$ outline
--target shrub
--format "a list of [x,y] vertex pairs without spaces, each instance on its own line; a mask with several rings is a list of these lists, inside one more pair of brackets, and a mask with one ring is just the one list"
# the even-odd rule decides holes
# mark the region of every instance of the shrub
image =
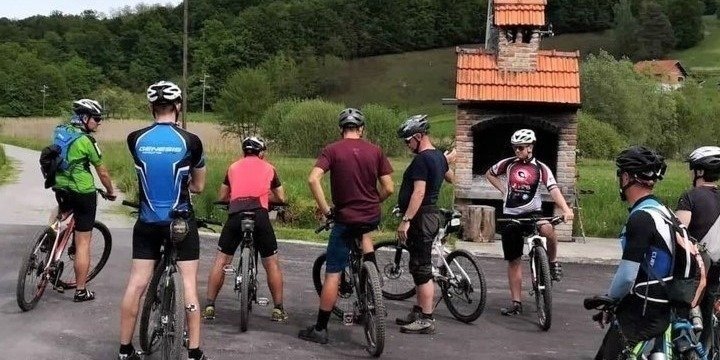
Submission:
[[580,156],[588,158],[607,159],[611,159],[617,155],[623,148],[627,142],[617,131],[612,125],[598,121],[591,115],[580,111],[578,121],[578,147],[580,151]]

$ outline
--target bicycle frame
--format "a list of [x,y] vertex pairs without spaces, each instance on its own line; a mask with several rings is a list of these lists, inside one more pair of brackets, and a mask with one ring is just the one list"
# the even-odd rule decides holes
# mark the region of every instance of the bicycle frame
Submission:
[[[364,295],[362,287],[358,285],[361,284],[359,277],[361,272],[361,268],[363,263],[362,259],[361,237],[352,240],[353,242],[349,259],[348,265],[346,268],[350,270],[349,274],[350,276],[350,286],[355,289],[356,300],[354,305],[356,311],[364,312],[366,308],[364,301]],[[346,325],[351,325],[354,321],[357,314],[355,313],[349,313],[344,313],[343,323]],[[342,278],[344,278],[344,272],[341,275],[341,287],[343,282]]]

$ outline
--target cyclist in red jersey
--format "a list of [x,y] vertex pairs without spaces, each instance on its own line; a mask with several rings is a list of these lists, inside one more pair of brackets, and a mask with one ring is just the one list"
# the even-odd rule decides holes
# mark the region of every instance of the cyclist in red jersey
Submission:
[[225,180],[220,188],[218,197],[222,201],[229,201],[228,219],[222,231],[214,264],[209,274],[206,305],[202,315],[207,319],[215,318],[215,300],[223,284],[225,276],[222,268],[231,264],[234,254],[242,239],[241,212],[255,212],[255,226],[253,236],[255,247],[259,253],[267,275],[267,282],[275,305],[271,314],[271,320],[280,322],[287,320],[288,316],[283,306],[283,277],[277,253],[277,240],[268,214],[270,202],[284,203],[286,199],[284,191],[274,167],[264,159],[264,154],[267,149],[264,140],[254,136],[244,139],[242,144],[244,157],[229,166]]

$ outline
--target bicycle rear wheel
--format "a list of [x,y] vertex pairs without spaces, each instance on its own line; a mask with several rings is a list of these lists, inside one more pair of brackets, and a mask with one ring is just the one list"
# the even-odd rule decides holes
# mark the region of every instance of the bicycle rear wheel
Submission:
[[[110,231],[103,223],[96,221],[93,225],[90,248],[91,260],[88,274],[86,282],[89,282],[96,277],[105,265],[110,255],[112,247],[112,239]],[[74,233],[67,246],[67,250],[62,253],[60,260],[68,264],[57,283],[65,289],[74,289],[76,286],[75,272],[69,264],[72,264],[74,260]]]
[[183,359],[182,349],[184,341],[185,323],[184,300],[182,288],[182,280],[176,281],[174,276],[170,275],[163,279],[165,284],[162,306],[162,317],[169,319],[163,326],[163,340],[161,343],[161,349],[162,359]]
[[537,309],[538,321],[538,326],[544,331],[550,330],[552,318],[552,285],[547,254],[545,248],[541,246],[534,246],[530,256],[531,262],[532,285]]
[[[486,300],[486,284],[483,272],[473,255],[464,250],[455,250],[448,255],[446,260],[454,276],[441,286],[443,299],[452,315],[460,321],[467,323],[474,321],[483,313]],[[450,275],[448,269],[443,269],[445,277]]]
[[241,269],[240,300],[240,322],[239,327],[241,333],[247,331],[249,320],[250,300],[250,290],[251,282],[250,268],[251,256],[249,248],[246,247],[242,249],[239,267]]
[[379,357],[382,353],[384,349],[386,311],[382,297],[383,296],[378,275],[377,270],[374,264],[370,262],[364,262],[363,267],[362,285],[363,289],[362,294],[357,294],[363,296],[365,305],[363,317],[364,328],[367,344],[366,350],[372,357]]
[[164,274],[164,270],[162,262],[158,262],[146,292],[145,298],[140,319],[139,337],[141,348],[146,354],[152,354],[158,350],[163,333],[161,318],[161,306],[163,296],[162,289],[159,285]]
[[35,240],[29,245],[19,270],[16,288],[16,298],[18,306],[24,311],[29,311],[33,309],[43,294],[49,280],[44,273],[44,269],[50,260],[51,256],[50,252],[55,238],[55,232],[51,227],[47,227],[33,236]]
[[412,276],[409,271],[409,259],[410,255],[406,246],[398,246],[397,240],[389,240],[380,242],[374,245],[378,268],[382,277],[382,293],[385,298],[392,300],[405,300],[415,295],[416,291]]
[[[350,279],[350,275],[347,266],[341,273],[341,279],[338,291],[339,292],[337,300],[332,312],[342,320],[345,312],[354,312],[354,306],[352,296],[354,291]],[[321,295],[325,277],[326,253],[324,253],[315,260],[313,267],[312,274],[313,281],[318,295]]]

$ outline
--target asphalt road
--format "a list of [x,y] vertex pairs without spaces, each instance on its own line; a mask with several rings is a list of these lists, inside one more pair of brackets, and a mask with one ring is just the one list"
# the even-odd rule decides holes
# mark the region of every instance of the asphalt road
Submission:
[[[526,291],[525,314],[512,318],[500,316],[499,309],[508,299],[504,262],[492,259],[479,259],[488,283],[488,297],[485,313],[473,324],[467,325],[454,320],[442,302],[436,312],[437,333],[431,336],[401,334],[394,322],[395,317],[406,313],[412,303],[387,301],[388,313],[385,359],[592,359],[603,334],[589,319],[591,314],[581,307],[584,296],[603,293],[615,268],[609,266],[564,264],[566,277],[554,290],[554,326],[547,333],[539,331],[535,323],[534,307]],[[0,255],[0,353],[7,359],[115,359],[118,344],[119,322],[119,303],[125,286],[130,265],[130,229],[112,229],[113,239],[112,254],[104,270],[89,286],[98,295],[95,302],[77,304],[72,302],[72,293],[59,294],[49,289],[33,311],[23,314],[16,305],[15,294],[17,272],[26,244],[40,227],[23,225],[0,225]],[[203,348],[212,359],[351,359],[369,357],[363,349],[364,337],[360,326],[344,326],[336,317],[330,322],[331,343],[325,346],[304,342],[297,338],[298,329],[315,322],[317,302],[310,275],[313,260],[325,249],[317,246],[280,243],[280,250],[285,277],[285,305],[290,314],[289,322],[282,324],[269,321],[270,307],[254,307],[248,332],[239,334],[237,301],[228,281],[217,302],[219,318],[203,324]],[[202,299],[206,288],[207,273],[215,251],[216,239],[202,238],[200,274],[198,280]],[[269,297],[262,270],[261,296]]]

